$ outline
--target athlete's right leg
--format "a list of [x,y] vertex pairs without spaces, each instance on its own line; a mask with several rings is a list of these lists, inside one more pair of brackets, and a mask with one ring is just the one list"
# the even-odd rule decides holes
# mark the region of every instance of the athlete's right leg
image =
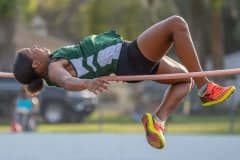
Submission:
[[[161,59],[165,55],[172,44],[173,44],[176,50],[177,56],[185,67],[186,67],[189,72],[198,72],[202,71],[201,65],[200,65],[195,47],[192,40],[188,26],[184,19],[178,16],[172,16],[152,26],[145,31],[139,36],[137,40],[139,48],[144,56],[148,59],[153,61],[157,61]],[[201,92],[200,96],[203,102],[203,106],[208,106],[220,103],[229,98],[236,89],[234,86],[224,87],[210,82],[207,77],[201,77],[199,78],[193,78],[197,86]]]
[[[198,72],[202,71],[201,65],[200,65],[195,47],[192,41],[188,26],[184,19],[178,16],[173,16],[159,22],[155,24],[142,33],[138,38],[138,45],[143,54],[150,60],[155,61],[160,60],[163,56],[167,54],[168,49],[173,45],[174,45],[176,52],[177,56],[185,67],[186,67],[189,72]],[[198,78],[195,78],[196,85],[200,88],[209,81],[206,77],[202,77]]]

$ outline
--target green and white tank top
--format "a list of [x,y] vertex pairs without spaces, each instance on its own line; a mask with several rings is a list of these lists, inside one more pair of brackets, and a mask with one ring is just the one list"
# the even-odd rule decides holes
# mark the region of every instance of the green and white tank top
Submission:
[[85,78],[89,79],[105,75],[108,75],[115,72],[117,68],[117,65],[122,45],[123,40],[121,36],[114,31],[106,32],[96,35],[91,35],[86,37],[77,44],[63,47],[59,48],[54,51],[50,54],[51,59],[57,59],[61,58],[66,59],[72,64],[77,74],[77,77],[81,78]]

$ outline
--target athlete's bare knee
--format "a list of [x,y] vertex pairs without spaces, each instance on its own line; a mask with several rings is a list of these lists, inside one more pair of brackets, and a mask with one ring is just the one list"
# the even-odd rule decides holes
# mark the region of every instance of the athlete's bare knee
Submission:
[[171,25],[170,25],[172,28],[174,32],[179,31],[184,32],[188,32],[189,28],[188,30],[188,25],[184,18],[180,16],[176,15],[169,17],[169,21]]
[[[179,73],[186,73],[187,75],[188,71],[185,66],[179,64],[178,69],[179,70],[181,70],[177,72]],[[182,79],[178,82],[183,83],[188,83],[192,84],[193,82],[192,78],[184,78],[186,79]]]

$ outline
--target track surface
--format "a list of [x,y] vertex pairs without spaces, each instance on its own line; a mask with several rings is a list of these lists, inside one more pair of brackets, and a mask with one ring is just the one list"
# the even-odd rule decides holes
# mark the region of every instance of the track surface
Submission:
[[167,143],[167,148],[163,150],[157,150],[152,148],[146,143],[144,135],[140,134],[103,134],[99,133],[79,134],[55,134],[51,133],[47,134],[36,133],[12,134],[2,133],[0,136],[0,160],[77,160],[81,159],[86,160],[145,160],[150,159],[155,160],[159,159],[164,160],[224,160],[235,160],[240,159],[240,154],[239,150],[240,146],[240,136],[206,135],[201,136],[197,135],[166,135]]

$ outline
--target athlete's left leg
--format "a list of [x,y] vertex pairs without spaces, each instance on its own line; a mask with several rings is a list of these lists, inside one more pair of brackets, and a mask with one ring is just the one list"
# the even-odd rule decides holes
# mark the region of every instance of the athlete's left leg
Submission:
[[[191,79],[180,79],[176,80],[162,80],[156,81],[156,82],[164,84],[171,84],[165,93],[163,98],[160,104],[156,110],[156,115],[164,122],[166,122],[168,118],[178,105],[191,90],[191,89],[193,85],[193,80]],[[160,60],[160,64],[158,70],[156,74],[163,74],[186,73],[187,71],[184,66],[183,66],[174,60],[169,57],[165,56]]]
[[[194,82],[190,79],[180,79],[176,80],[166,80],[156,81],[160,83],[170,84],[169,88],[166,91],[162,100],[162,101],[156,110],[156,113],[152,114],[155,116],[153,116],[149,113],[145,113],[143,116],[142,121],[145,128],[146,134],[147,139],[149,144],[156,148],[163,148],[165,145],[165,139],[163,134],[165,126],[165,124],[168,118],[178,105],[190,91]],[[182,65],[170,58],[166,56],[165,56],[160,60],[160,64],[158,70],[156,74],[175,73],[184,73],[188,71],[182,66]]]

